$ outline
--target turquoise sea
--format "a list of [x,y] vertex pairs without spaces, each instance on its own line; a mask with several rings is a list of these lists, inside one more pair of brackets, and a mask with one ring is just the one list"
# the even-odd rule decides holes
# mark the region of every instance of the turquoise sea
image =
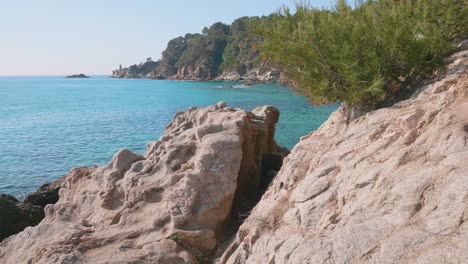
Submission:
[[165,126],[172,118],[177,111],[184,111],[190,106],[206,106],[221,101],[226,101],[229,106],[251,110],[257,106],[269,104],[276,106],[281,112],[276,138],[278,143],[291,149],[298,141],[300,137],[319,127],[337,107],[337,104],[315,107],[307,102],[304,97],[292,93],[286,88],[271,84],[265,84],[244,88],[238,83],[216,82],[201,82],[159,81],[139,79],[112,79],[102,76],[94,76],[90,79],[65,79],[61,77],[0,77],[0,193],[8,193],[21,198],[41,185],[67,173],[73,166],[90,165],[102,165],[108,163],[115,152],[125,147],[141,154],[145,151],[147,142],[156,140],[162,135]]

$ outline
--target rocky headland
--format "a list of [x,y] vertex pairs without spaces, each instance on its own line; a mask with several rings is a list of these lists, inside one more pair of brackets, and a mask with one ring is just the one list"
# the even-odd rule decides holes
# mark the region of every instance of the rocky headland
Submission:
[[112,71],[112,78],[136,78],[182,80],[203,80],[236,81],[275,82],[286,85],[293,84],[282,71],[260,58],[258,46],[263,40],[253,31],[253,23],[270,20],[272,16],[267,17],[244,17],[237,19],[229,26],[219,22],[203,29],[202,34],[187,34],[169,41],[166,48],[162,53],[162,58],[154,62],[150,57],[144,62],[126,67],[120,65],[118,69]]
[[468,257],[468,59],[465,41],[464,50],[452,56],[445,74],[423,85],[412,98],[352,119],[347,108],[342,106],[317,130],[303,137],[284,160],[287,152],[274,142],[275,125],[279,117],[278,111],[272,106],[259,107],[251,112],[227,107],[223,102],[203,109],[194,107],[185,112],[177,113],[159,140],[148,144],[147,153],[140,155],[127,150],[119,151],[106,167],[74,168],[64,179],[57,204],[45,206],[45,217],[40,223],[6,239],[0,245],[0,263],[11,263],[299,263],[467,263]]

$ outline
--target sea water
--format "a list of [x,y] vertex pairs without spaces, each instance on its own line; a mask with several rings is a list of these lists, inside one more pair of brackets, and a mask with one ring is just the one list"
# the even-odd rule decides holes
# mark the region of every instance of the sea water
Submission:
[[273,105],[281,111],[280,118],[276,131],[276,139],[278,143],[290,149],[298,142],[300,137],[319,127],[337,107],[337,104],[314,107],[304,97],[294,94],[286,88],[271,84],[263,84],[244,88],[241,83],[177,81],[134,79],[112,79],[102,76],[94,76],[89,79],[67,79],[61,77],[0,77],[0,192],[22,197],[44,183],[49,182],[66,173],[74,166],[104,165],[110,161],[114,153],[123,148],[127,148],[135,152],[144,153],[147,142],[157,140],[163,133],[166,125],[178,111],[184,111],[191,106],[207,106],[223,100],[229,106],[251,110],[260,105]]

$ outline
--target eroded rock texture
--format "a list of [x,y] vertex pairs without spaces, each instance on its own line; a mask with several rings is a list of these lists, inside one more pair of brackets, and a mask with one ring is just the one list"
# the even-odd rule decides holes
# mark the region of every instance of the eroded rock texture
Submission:
[[247,263],[299,263],[468,263],[468,52],[464,51],[455,55],[446,77],[428,86],[416,97],[393,106],[370,113],[349,123],[342,109],[338,110],[316,131],[302,138],[285,160],[283,167],[262,199],[241,227],[237,236],[218,263],[240,264]]
[[178,113],[169,125],[160,140],[149,144],[147,151],[143,156],[124,150],[118,152],[107,166],[88,168],[75,168],[67,175],[60,191],[60,198],[57,204],[46,206],[46,217],[38,226],[26,228],[23,232],[9,238],[0,244],[0,263],[196,263],[204,260],[205,256],[215,248],[230,217],[235,195],[260,186],[263,154],[276,152],[278,148],[273,138],[279,113],[274,107],[260,107],[251,112],[226,107],[223,102],[209,107],[200,109],[194,107],[185,112]]

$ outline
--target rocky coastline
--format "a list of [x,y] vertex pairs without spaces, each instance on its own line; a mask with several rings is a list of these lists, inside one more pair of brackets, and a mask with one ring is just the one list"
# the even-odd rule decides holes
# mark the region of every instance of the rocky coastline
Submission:
[[[279,111],[271,106],[260,107],[250,112],[229,107],[223,102],[204,108],[192,107],[176,114],[159,140],[148,144],[146,153],[141,155],[125,150],[118,151],[107,166],[74,168],[62,181],[57,203],[45,205],[45,218],[37,225],[5,239],[0,245],[0,263],[226,263],[230,264],[271,263],[464,263],[468,256],[468,115],[468,51],[466,47],[451,57],[445,74],[424,84],[411,98],[352,119],[343,105],[317,130],[303,137],[290,153],[276,144],[274,137]],[[19,206],[13,197],[1,196],[0,200]],[[40,199],[43,206],[49,199]]]
[[[200,66],[193,67],[189,66],[185,66],[178,69],[176,74],[172,75],[166,75],[157,71],[157,69],[154,69],[148,73],[146,70],[133,68],[123,68],[114,70],[111,77],[113,78],[132,79],[137,79],[142,78],[142,79],[165,80],[163,79],[172,80],[182,80],[201,81],[199,80],[207,81],[211,80],[220,81],[234,81],[232,82],[245,81],[268,82],[284,83],[288,82],[286,75],[276,68],[270,67],[256,67],[249,70],[244,73],[236,71],[225,71],[220,74],[204,71]],[[144,68],[143,63],[140,68]]]
[[194,69],[190,67],[183,67],[177,70],[177,74],[167,76],[161,73],[156,69],[149,72],[144,71],[140,72],[139,70],[127,68],[123,68],[113,71],[111,78],[124,79],[140,79],[163,80],[197,81],[215,81],[255,83],[275,83],[292,89],[293,91],[299,89],[298,85],[287,76],[287,74],[273,67],[255,67],[244,73],[236,71],[225,71],[217,75],[214,73],[206,73],[198,67]]
[[167,263],[175,259],[184,263],[193,263],[210,257],[219,243],[227,238],[227,230],[237,230],[241,219],[257,202],[282,164],[282,159],[289,153],[274,141],[275,125],[279,117],[278,109],[270,106],[256,108],[252,112],[231,108],[222,102],[206,108],[192,108],[176,114],[173,121],[166,128],[165,133],[158,141],[149,143],[145,154],[141,155],[125,150],[118,152],[107,166],[90,168],[75,168],[64,178],[59,192],[60,198],[57,203],[45,206],[45,217],[38,226],[26,228],[23,232],[6,239],[0,244],[0,258],[3,263],[103,263],[112,258],[117,262],[126,263],[137,261],[156,263]]

